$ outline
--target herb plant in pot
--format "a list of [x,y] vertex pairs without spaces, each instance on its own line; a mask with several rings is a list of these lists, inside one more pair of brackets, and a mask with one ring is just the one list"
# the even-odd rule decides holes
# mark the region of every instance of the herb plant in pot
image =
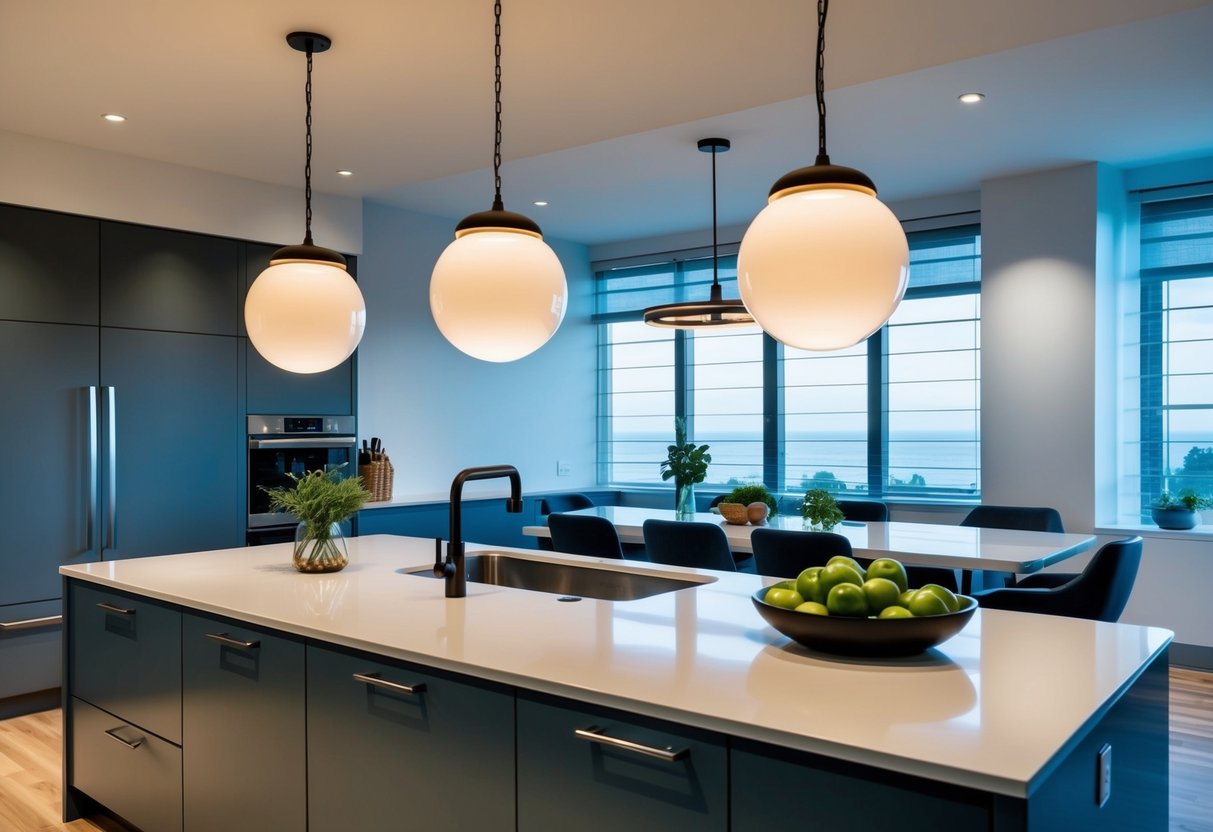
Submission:
[[748,521],[756,525],[762,524],[769,517],[773,517],[777,512],[777,502],[775,498],[763,483],[741,485],[736,487],[723,498],[722,503],[735,503],[746,507]]
[[1152,519],[1161,529],[1174,530],[1188,530],[1195,527],[1198,519],[1196,513],[1201,510],[1213,507],[1213,499],[1198,495],[1190,489],[1186,489],[1174,495],[1165,491],[1161,494],[1152,509]]
[[711,458],[708,444],[697,445],[687,441],[685,419],[680,417],[675,419],[675,443],[668,446],[668,458],[661,462],[661,477],[664,482],[674,478],[676,494],[676,510],[679,516],[692,516],[695,512],[695,506],[693,485],[704,481]]
[[335,572],[349,564],[348,552],[340,524],[365,504],[371,495],[363,485],[361,477],[342,477],[342,465],[326,471],[317,470],[298,476],[287,474],[296,484],[290,488],[263,489],[269,495],[271,510],[287,512],[300,520],[296,530],[293,558],[294,567],[302,572],[315,573]]
[[845,518],[832,493],[823,489],[812,489],[806,492],[802,508],[802,514],[810,528],[829,531]]

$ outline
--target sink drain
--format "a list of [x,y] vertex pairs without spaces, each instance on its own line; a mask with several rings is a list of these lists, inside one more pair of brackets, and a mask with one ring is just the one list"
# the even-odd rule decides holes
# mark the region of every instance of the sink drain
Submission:
[[572,596],[566,595],[564,596],[560,596],[556,599],[561,602],[576,602],[582,600],[582,598],[577,596]]

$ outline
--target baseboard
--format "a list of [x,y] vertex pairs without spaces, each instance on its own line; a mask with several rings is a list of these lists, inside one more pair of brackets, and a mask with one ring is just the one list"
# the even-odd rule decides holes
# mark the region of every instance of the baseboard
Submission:
[[1171,643],[1169,659],[1172,666],[1187,668],[1209,672],[1213,672],[1213,647],[1200,645],[1193,645],[1177,643]]
[[32,693],[24,694],[0,700],[0,719],[5,719],[60,707],[62,703],[61,696],[61,689],[57,687]]

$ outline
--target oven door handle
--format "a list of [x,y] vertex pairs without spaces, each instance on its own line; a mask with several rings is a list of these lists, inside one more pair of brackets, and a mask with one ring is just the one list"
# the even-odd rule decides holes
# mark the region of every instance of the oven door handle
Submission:
[[357,440],[354,436],[334,436],[333,437],[262,439],[249,439],[249,449],[270,448],[300,449],[313,448],[338,447],[355,447]]

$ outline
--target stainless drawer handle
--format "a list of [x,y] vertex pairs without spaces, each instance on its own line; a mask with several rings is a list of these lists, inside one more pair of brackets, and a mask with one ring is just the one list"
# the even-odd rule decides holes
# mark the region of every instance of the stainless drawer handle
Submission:
[[128,740],[120,736],[116,733],[120,728],[109,729],[104,732],[106,735],[119,742],[130,749],[136,749],[143,744],[144,738],[140,737],[135,740]]
[[54,626],[62,623],[63,615],[54,615],[50,616],[7,622],[0,622],[0,632],[7,632]]
[[589,729],[574,729],[574,735],[581,739],[657,758],[667,762],[675,762],[690,754],[688,747],[676,750],[670,747],[659,748],[605,735],[604,730],[592,725]]
[[260,645],[260,641],[246,641],[237,639],[232,637],[226,633],[206,633],[206,637],[225,645],[242,649],[257,649]]
[[353,673],[353,679],[360,683],[408,694],[419,694],[424,692],[428,689],[425,683],[420,683],[409,685],[390,681],[382,678],[376,673],[365,674],[361,673]]
[[123,615],[132,615],[136,614],[136,610],[134,609],[125,608],[110,604],[106,602],[100,602],[95,605],[101,609],[107,612]]

